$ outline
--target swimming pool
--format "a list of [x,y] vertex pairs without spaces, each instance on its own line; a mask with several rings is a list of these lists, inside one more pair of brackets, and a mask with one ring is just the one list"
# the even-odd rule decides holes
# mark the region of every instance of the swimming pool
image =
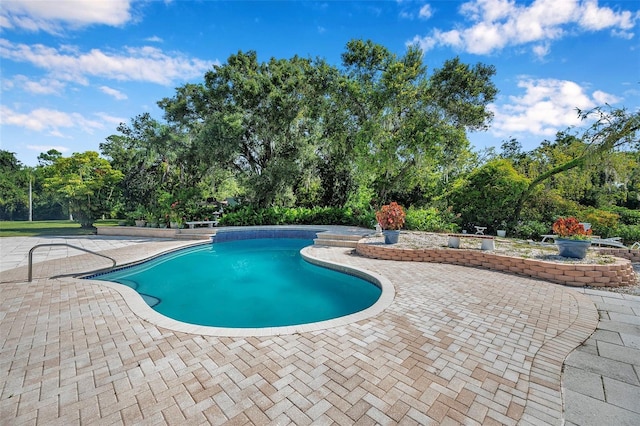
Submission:
[[310,240],[297,238],[258,238],[236,240],[181,250],[128,269],[92,277],[96,279],[114,281],[135,289],[155,311],[182,322],[205,326],[233,328],[255,328],[278,327],[313,323],[350,315],[365,310],[377,302],[382,291],[379,286],[365,279],[311,264],[300,257],[300,249],[314,243]]

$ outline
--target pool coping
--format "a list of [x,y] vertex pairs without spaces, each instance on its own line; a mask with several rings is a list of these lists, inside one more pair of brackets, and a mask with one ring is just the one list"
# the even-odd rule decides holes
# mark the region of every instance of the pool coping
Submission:
[[[381,295],[375,303],[366,309],[344,316],[328,320],[311,323],[288,326],[255,328],[230,328],[199,325],[182,322],[163,315],[151,308],[137,291],[123,284],[93,279],[93,276],[108,272],[107,270],[95,271],[84,275],[92,278],[69,278],[93,284],[105,286],[118,292],[132,311],[140,318],[153,324],[173,331],[206,336],[227,337],[260,337],[286,335],[299,333],[321,331],[331,328],[344,326],[371,318],[379,314],[391,305],[395,297],[395,288],[389,279],[379,274],[359,268],[338,263],[319,259],[310,253],[311,244],[300,251],[301,257],[309,263],[358,277],[370,282],[381,289]],[[191,248],[212,243],[198,242],[189,246],[161,253],[120,266],[117,270],[135,266],[182,249]],[[319,232],[326,232],[326,230],[318,230],[319,227],[312,227]],[[254,227],[255,231],[261,227]]]

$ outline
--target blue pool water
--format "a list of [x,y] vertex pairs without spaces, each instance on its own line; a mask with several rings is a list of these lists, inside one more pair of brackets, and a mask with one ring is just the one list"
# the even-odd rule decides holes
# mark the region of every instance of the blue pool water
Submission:
[[314,242],[306,239],[253,239],[217,243],[179,251],[132,268],[101,275],[92,278],[117,282],[134,288],[154,310],[179,321],[200,325],[237,328],[258,328],[305,324],[343,316],[360,311],[374,304],[380,296],[381,289],[368,281],[349,275],[310,264],[301,258],[299,251]]

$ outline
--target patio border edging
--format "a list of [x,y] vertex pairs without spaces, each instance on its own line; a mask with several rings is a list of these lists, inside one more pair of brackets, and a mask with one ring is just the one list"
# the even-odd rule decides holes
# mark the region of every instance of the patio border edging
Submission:
[[414,249],[398,248],[377,244],[370,244],[360,241],[355,249],[358,254],[369,258],[386,260],[443,263],[481,268],[541,279],[560,284],[577,287],[583,287],[587,285],[598,287],[614,287],[630,285],[635,282],[635,273],[630,260],[617,257],[613,263],[603,264],[581,264],[569,263],[565,264],[532,259],[514,257],[475,250],[463,249],[436,249],[432,248]]

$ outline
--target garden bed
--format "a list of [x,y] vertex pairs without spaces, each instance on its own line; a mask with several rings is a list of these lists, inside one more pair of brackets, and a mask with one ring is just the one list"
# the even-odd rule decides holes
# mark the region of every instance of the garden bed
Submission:
[[458,249],[451,249],[447,247],[448,238],[446,234],[411,232],[403,232],[397,245],[385,245],[381,237],[366,238],[360,241],[356,249],[357,254],[372,258],[392,260],[446,263],[483,268],[537,278],[570,286],[606,288],[619,288],[625,286],[638,286],[638,280],[630,260],[606,254],[597,249],[590,249],[586,258],[580,260],[561,257],[554,246],[545,246],[509,239],[496,238],[495,250],[481,252],[471,237],[464,240],[470,240],[468,248],[463,245]]

